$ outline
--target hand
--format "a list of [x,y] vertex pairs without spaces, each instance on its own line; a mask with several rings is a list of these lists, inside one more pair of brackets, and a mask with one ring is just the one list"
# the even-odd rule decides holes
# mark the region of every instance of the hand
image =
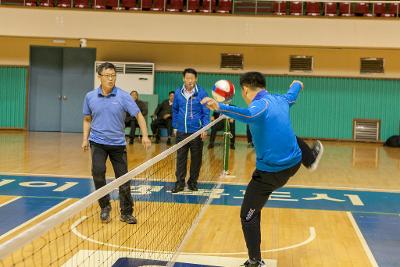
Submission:
[[171,114],[165,114],[163,117],[164,120],[169,119],[167,118],[171,117]]
[[217,101],[209,97],[206,97],[202,99],[200,103],[204,105],[205,104],[209,109],[214,111],[215,110],[219,110],[219,105]]
[[149,136],[143,136],[142,139],[142,143],[146,150],[151,147],[151,140],[147,137]]
[[84,140],[82,143],[81,148],[82,146],[83,151],[87,151],[89,148],[89,144],[88,140]]
[[301,81],[297,80],[293,80],[293,81],[290,86],[290,87],[295,83],[299,83],[301,85],[301,89],[305,88],[304,87],[303,83]]
[[200,136],[203,141],[207,138],[207,131],[203,131],[205,132],[202,132]]

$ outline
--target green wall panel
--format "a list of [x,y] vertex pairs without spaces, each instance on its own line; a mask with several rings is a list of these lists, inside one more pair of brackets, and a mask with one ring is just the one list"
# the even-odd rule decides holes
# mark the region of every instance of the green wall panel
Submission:
[[[297,103],[293,106],[291,115],[293,124],[296,134],[305,137],[348,139],[352,139],[352,118],[381,119],[381,141],[394,134],[399,134],[400,120],[400,80],[376,79],[319,77],[267,75],[267,89],[272,93],[285,93],[291,83],[295,79],[303,81],[305,87],[299,96]],[[182,77],[180,72],[156,72],[155,93],[159,95],[159,101],[167,98],[168,92],[182,85]],[[223,74],[199,73],[198,84],[206,89],[209,94],[215,81],[222,79],[229,79],[235,84],[236,94],[232,103],[239,106],[245,106],[240,94],[239,75],[235,74]],[[237,134],[245,136],[245,124],[238,123]]]
[[27,69],[24,67],[0,67],[0,128],[25,128],[26,99],[26,91]]

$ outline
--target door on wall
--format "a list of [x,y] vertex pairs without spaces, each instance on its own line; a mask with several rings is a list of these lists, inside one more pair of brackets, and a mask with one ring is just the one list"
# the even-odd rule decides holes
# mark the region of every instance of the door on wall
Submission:
[[93,87],[94,64],[96,57],[96,50],[91,48],[69,48],[32,46],[30,49],[30,69],[29,92],[29,130],[34,131],[82,132],[82,105],[85,94]]

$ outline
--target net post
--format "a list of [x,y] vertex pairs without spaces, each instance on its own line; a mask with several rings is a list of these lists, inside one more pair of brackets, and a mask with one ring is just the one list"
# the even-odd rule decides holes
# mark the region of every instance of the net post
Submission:
[[224,170],[223,175],[229,175],[229,152],[230,140],[231,136],[229,124],[229,119],[227,118],[225,118],[224,140],[224,156],[223,154]]

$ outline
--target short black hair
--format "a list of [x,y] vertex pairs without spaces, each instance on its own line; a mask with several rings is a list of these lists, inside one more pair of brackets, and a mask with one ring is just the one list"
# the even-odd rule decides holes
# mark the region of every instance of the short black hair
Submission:
[[129,93],[131,94],[135,92],[139,95],[138,91],[137,90],[133,90]]
[[261,88],[265,88],[266,86],[266,82],[265,78],[263,74],[259,72],[249,72],[242,74],[240,78],[240,87],[247,86],[252,89]]
[[115,65],[109,62],[103,62],[105,63],[101,63],[97,68],[97,70],[96,70],[98,75],[102,75],[100,74],[104,71],[103,70],[109,69],[113,69],[116,73],[116,69]]
[[175,92],[173,91],[171,91],[167,94],[170,95],[171,94],[175,94]]
[[188,68],[184,69],[184,70],[182,74],[183,74],[183,77],[185,77],[186,73],[190,73],[196,76],[194,77],[197,77],[197,71],[195,69],[191,68]]

